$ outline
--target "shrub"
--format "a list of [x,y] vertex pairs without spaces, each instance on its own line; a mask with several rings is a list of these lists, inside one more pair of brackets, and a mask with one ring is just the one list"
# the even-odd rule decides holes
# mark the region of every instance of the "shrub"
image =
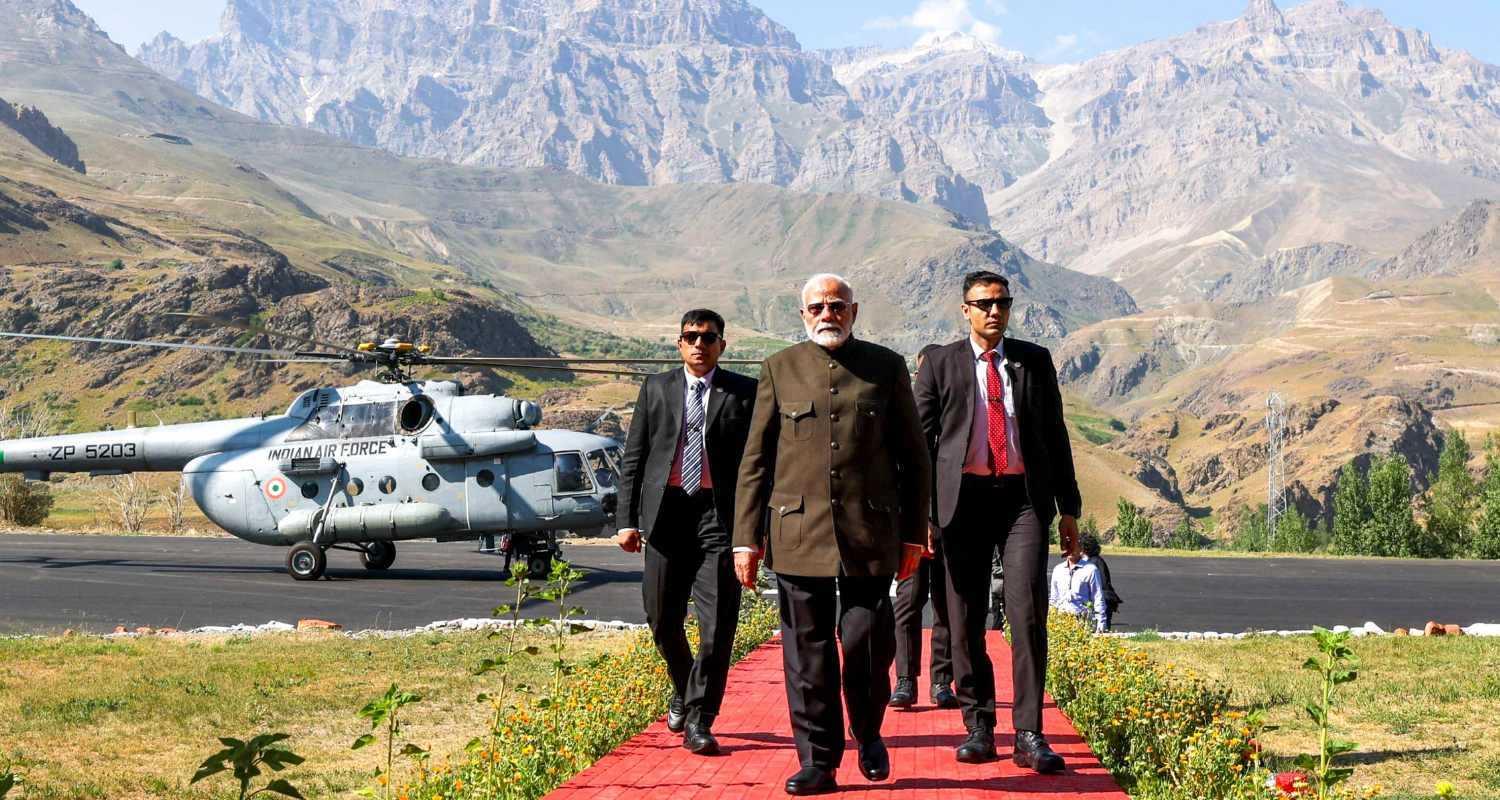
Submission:
[[54,501],[50,488],[46,483],[26,481],[17,475],[0,476],[0,520],[17,526],[32,526],[40,524],[50,514]]
[[1197,526],[1191,518],[1186,517],[1177,525],[1169,535],[1164,546],[1170,549],[1189,550],[1197,550],[1202,548],[1204,538]]

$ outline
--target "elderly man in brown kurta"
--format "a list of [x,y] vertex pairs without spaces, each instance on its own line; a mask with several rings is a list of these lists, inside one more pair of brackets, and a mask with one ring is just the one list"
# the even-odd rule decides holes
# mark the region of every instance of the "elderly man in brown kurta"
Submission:
[[894,624],[889,596],[892,577],[905,578],[917,568],[926,539],[931,457],[923,440],[904,358],[892,351],[851,336],[858,309],[849,283],[835,275],[817,275],[802,290],[801,315],[810,339],[774,354],[764,362],[737,489],[734,535],[736,572],[742,584],[753,588],[761,557],[777,578],[788,705],[801,768],[785,783],[788,795],[820,794],[838,789],[834,777],[846,747],[839,683],[849,715],[849,731],[858,745],[860,773],[873,782],[889,777],[889,757],[880,732],[890,688],[889,673],[895,651]]

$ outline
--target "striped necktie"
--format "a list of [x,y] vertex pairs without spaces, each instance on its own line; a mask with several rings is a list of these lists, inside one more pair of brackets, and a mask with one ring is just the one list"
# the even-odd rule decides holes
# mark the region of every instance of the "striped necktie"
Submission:
[[683,442],[681,477],[682,488],[689,495],[693,494],[701,487],[704,449],[704,424],[705,414],[703,398],[707,383],[701,380],[694,383],[691,398],[684,413]]

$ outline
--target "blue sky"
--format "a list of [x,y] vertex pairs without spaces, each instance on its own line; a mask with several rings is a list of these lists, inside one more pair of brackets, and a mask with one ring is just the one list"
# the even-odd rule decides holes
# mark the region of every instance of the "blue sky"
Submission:
[[[818,48],[868,44],[907,46],[925,31],[939,27],[969,30],[1043,61],[1075,61],[1111,49],[1187,31],[1203,23],[1238,17],[1246,0],[859,0],[750,0],[795,33],[805,48]],[[1467,49],[1489,63],[1500,63],[1500,2],[1492,0],[1353,0],[1352,4],[1378,7],[1398,24],[1428,31],[1440,47]],[[215,32],[224,0],[73,0],[82,9],[93,16],[112,38],[134,52],[140,44],[164,29],[191,42]],[[1283,8],[1298,4],[1283,0]]]

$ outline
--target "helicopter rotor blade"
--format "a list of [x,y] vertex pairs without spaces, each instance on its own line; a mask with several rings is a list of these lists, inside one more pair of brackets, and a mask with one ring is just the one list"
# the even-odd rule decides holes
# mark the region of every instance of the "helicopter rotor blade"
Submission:
[[222,352],[249,355],[268,355],[275,356],[292,355],[289,351],[201,344],[193,343],[181,343],[97,337],[88,337],[61,335],[33,334],[0,331],[0,336],[36,340],[49,340],[127,346],[139,346],[174,349]]
[[278,339],[296,342],[305,346],[310,345],[323,349],[347,353],[350,360],[370,361],[369,354],[355,349],[310,338],[278,331],[248,322],[210,315],[182,312],[165,312],[163,316],[178,317],[190,322],[234,329]]
[[258,359],[256,363],[274,363],[281,364],[304,363],[327,364],[340,364],[347,363],[349,360],[342,357],[334,358],[326,358],[293,358],[271,359]]
[[[598,358],[546,357],[500,357],[476,356],[474,357],[456,357],[472,364],[479,365],[492,363],[496,365],[539,365],[598,364],[682,365],[681,358],[664,359]],[[760,364],[760,360],[737,360],[723,359],[716,363],[731,365],[747,365]],[[435,363],[444,359],[431,357],[424,359],[428,363]]]
[[540,370],[595,374],[635,376],[644,376],[649,373],[632,370],[583,367],[573,367],[556,364],[514,363],[504,359],[439,358],[425,358],[416,364],[423,366],[464,366],[516,370]]

